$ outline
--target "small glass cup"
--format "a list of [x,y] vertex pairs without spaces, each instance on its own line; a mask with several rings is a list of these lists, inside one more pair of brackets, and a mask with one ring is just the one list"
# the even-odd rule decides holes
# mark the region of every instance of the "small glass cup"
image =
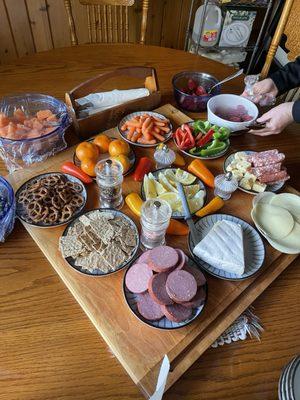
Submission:
[[100,208],[108,208],[119,209],[123,207],[124,201],[122,195],[123,169],[122,164],[115,160],[109,159],[105,159],[100,161],[96,165],[95,169],[96,175],[96,180],[99,187],[100,192],[99,196],[100,204]]
[[156,162],[156,167],[157,169],[170,167],[175,160],[176,156],[175,152],[171,149],[169,149],[167,145],[163,144],[164,145],[159,145],[156,149],[154,154],[154,158]]
[[230,171],[225,174],[223,174],[216,176],[214,181],[215,187],[214,192],[215,196],[218,196],[225,200],[228,200],[231,196],[232,193],[238,188],[238,184],[237,180],[233,175],[231,171]]
[[150,199],[145,202],[142,206],[141,213],[141,224],[142,228],[141,237],[141,247],[143,250],[147,249],[151,249],[158,246],[165,244],[165,236],[170,220],[172,214],[172,210],[170,206],[166,201],[162,200],[154,199]]

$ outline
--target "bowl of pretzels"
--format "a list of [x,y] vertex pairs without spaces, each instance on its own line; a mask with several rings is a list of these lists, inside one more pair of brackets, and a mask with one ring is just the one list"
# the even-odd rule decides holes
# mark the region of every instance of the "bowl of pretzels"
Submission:
[[25,182],[16,192],[16,215],[24,222],[31,225],[41,227],[54,227],[63,225],[69,222],[82,211],[86,203],[87,197],[86,189],[80,180],[70,175],[56,172],[39,175]]

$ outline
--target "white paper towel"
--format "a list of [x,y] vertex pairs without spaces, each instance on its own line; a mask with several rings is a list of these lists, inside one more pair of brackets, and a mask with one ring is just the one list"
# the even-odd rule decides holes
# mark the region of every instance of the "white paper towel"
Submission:
[[156,389],[154,393],[149,399],[150,400],[161,400],[163,396],[166,383],[170,368],[170,363],[167,355],[165,355],[162,362],[157,382]]

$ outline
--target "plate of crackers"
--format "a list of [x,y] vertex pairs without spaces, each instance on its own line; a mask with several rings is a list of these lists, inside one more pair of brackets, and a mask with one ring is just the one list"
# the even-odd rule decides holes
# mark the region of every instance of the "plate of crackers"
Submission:
[[79,179],[70,175],[57,172],[51,172],[36,176],[25,182],[16,192],[17,215],[21,220],[30,225],[39,227],[48,228],[63,225],[69,222],[84,209],[87,199],[87,193],[85,187]]
[[139,237],[138,230],[132,219],[120,211],[112,209],[95,209],[84,213],[69,223],[62,235],[59,242],[59,248],[63,257],[69,265],[77,271],[86,275],[95,276],[105,276],[116,272],[126,267],[134,259],[139,247]]

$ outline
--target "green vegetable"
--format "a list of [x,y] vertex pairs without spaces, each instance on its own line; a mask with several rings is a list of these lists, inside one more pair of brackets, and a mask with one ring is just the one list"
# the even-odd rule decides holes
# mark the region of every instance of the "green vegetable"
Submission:
[[212,156],[217,154],[226,149],[227,143],[218,141],[217,139],[213,141],[212,144],[205,149],[202,149],[200,152],[200,156],[205,157]]
[[231,132],[229,128],[225,127],[221,127],[219,130],[219,131],[222,135],[222,140],[227,140],[229,137]]
[[211,127],[211,123],[209,121],[205,121],[204,123],[204,127],[207,132]]
[[205,134],[206,132],[205,127],[205,123],[203,121],[199,120],[198,120],[194,122],[193,127],[193,132],[196,136],[199,132],[201,132]]

